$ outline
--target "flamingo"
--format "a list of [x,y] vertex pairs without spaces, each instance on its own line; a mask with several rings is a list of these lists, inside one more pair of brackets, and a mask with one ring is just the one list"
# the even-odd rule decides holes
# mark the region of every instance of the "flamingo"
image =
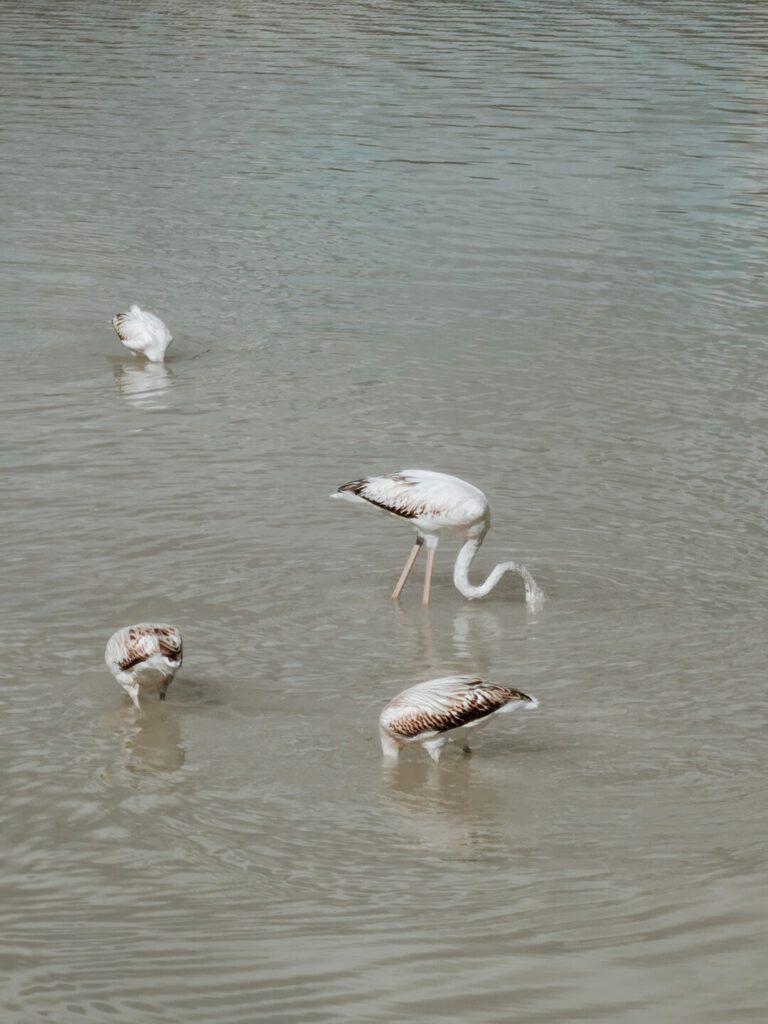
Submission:
[[469,751],[468,731],[483,724],[493,715],[507,713],[523,708],[531,710],[539,706],[537,700],[514,689],[468,676],[450,676],[427,681],[408,688],[394,698],[381,714],[379,721],[379,731],[383,755],[387,757],[397,757],[404,746],[411,744],[421,744],[435,762],[439,761],[443,746],[450,739],[458,743],[464,751]]
[[364,478],[342,485],[331,497],[372,505],[411,522],[417,533],[416,540],[391,597],[398,599],[424,542],[428,548],[422,604],[429,605],[432,572],[436,548],[440,537],[445,534],[460,534],[465,538],[455,562],[453,578],[456,587],[468,600],[486,596],[507,572],[517,572],[524,580],[528,607],[538,607],[545,597],[526,567],[515,562],[499,563],[480,586],[471,585],[468,576],[469,568],[490,526],[490,509],[485,495],[473,485],[455,476],[426,470],[411,469],[396,473]]
[[111,636],[106,646],[105,657],[106,665],[129,696],[136,708],[140,708],[139,693],[141,689],[158,689],[160,700],[165,700],[166,691],[182,663],[182,639],[179,630],[172,625],[141,623],[120,629]]
[[152,362],[163,362],[166,351],[172,340],[172,335],[161,319],[150,312],[141,310],[138,305],[132,303],[129,312],[119,313],[110,321],[122,343],[136,355],[140,353]]

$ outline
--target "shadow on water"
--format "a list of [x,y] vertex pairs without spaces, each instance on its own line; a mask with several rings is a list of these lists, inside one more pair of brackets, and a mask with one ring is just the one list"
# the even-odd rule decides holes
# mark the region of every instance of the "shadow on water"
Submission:
[[382,801],[385,807],[396,812],[411,835],[420,845],[440,849],[472,848],[476,841],[471,825],[471,819],[467,814],[467,795],[470,788],[469,775],[469,757],[462,756],[456,764],[452,758],[449,765],[435,765],[430,760],[382,759]]
[[395,812],[405,830],[419,845],[443,851],[464,851],[471,856],[496,854],[505,841],[505,834],[518,828],[528,829],[531,810],[525,799],[515,800],[505,785],[500,786],[494,766],[482,763],[474,754],[465,755],[456,748],[448,751],[438,766],[424,756],[424,760],[413,756],[382,760],[381,800],[384,807]]
[[505,635],[499,615],[488,609],[475,606],[467,606],[454,616],[452,636],[455,658],[472,662],[472,670],[481,675],[488,673],[490,661],[488,652],[493,649],[488,642],[498,641]]
[[165,400],[170,388],[173,373],[162,363],[157,363],[136,360],[115,365],[115,376],[118,393],[134,406],[141,409],[164,409],[169,407]]
[[142,705],[140,712],[127,703],[108,718],[104,725],[121,741],[122,761],[126,770],[133,775],[147,776],[177,771],[185,763],[186,752],[181,740],[181,725],[179,711],[167,702],[153,701],[147,699]]
[[[526,609],[519,618],[510,620],[509,613],[478,603],[467,603],[461,606],[451,620],[446,620],[441,608],[419,608],[418,613],[406,610],[397,602],[393,602],[394,617],[413,646],[414,683],[422,676],[426,678],[454,674],[470,674],[488,678],[492,671],[493,656],[499,644],[512,633],[536,622],[539,613]],[[446,644],[441,642],[441,628],[447,628],[453,646],[452,657],[447,656]]]
[[[419,613],[414,614],[404,608],[400,601],[391,602],[396,620],[410,640],[417,655],[418,663],[424,667],[418,671],[437,671],[438,663],[434,653],[432,622],[432,608],[420,606]],[[416,660],[413,667],[416,668]]]

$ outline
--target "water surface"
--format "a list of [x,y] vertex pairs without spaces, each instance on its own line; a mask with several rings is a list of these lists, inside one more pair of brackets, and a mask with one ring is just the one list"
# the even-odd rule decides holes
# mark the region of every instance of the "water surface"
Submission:
[[[399,1021],[716,1024],[764,1020],[765,771],[766,427],[766,13],[752,3],[370,3],[91,4],[3,4],[3,391],[3,713],[2,1016],[9,1021],[105,1022]],[[413,539],[402,523],[327,500],[345,480],[414,465],[467,477],[488,494],[494,517],[474,578],[504,558],[525,561],[549,597],[541,613],[529,614],[511,577],[482,602],[465,602],[451,585],[452,544],[440,545],[430,611],[420,609],[418,571],[397,607],[387,600]],[[405,685],[450,672],[479,673],[536,695],[539,712],[491,723],[471,757],[448,753],[438,769],[416,752],[383,768],[375,729],[379,709]],[[186,661],[167,699],[138,720],[101,663],[105,641],[117,626],[154,618],[180,626]],[[176,337],[166,366],[145,366],[121,348],[107,321],[134,300],[164,317]]]

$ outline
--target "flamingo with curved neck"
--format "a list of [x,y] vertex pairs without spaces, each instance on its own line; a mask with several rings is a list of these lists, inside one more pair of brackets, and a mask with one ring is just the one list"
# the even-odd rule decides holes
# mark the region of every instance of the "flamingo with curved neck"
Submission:
[[482,598],[492,591],[502,578],[509,573],[517,573],[522,579],[525,587],[526,603],[530,606],[538,607],[542,602],[544,596],[528,569],[524,566],[513,561],[498,563],[489,574],[484,582],[475,586],[469,581],[468,574],[471,565],[482,543],[486,531],[479,537],[469,537],[462,546],[456,558],[453,575],[454,585],[468,599]]
[[471,564],[490,526],[490,508],[484,494],[470,483],[451,475],[424,470],[404,470],[399,473],[365,478],[342,485],[331,497],[372,505],[400,518],[410,520],[416,530],[417,538],[392,595],[392,599],[398,599],[422,547],[426,541],[427,559],[422,604],[429,604],[435,550],[442,535],[462,535],[465,539],[456,559],[453,577],[456,588],[469,600],[486,596],[508,572],[520,574],[525,586],[528,607],[537,607],[543,602],[544,595],[525,566],[512,561],[497,564],[482,584],[476,586],[470,583],[468,575]]

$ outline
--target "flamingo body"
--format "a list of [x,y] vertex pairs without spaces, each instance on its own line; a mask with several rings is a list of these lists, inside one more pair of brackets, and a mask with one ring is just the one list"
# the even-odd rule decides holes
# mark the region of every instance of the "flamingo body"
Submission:
[[435,762],[439,761],[442,749],[449,739],[459,744],[464,750],[469,751],[468,731],[487,722],[493,715],[512,712],[520,708],[533,709],[539,705],[535,699],[514,689],[467,676],[450,676],[427,681],[404,690],[382,712],[378,723],[383,755],[396,758],[405,745],[421,744]]
[[398,473],[364,478],[341,486],[333,496],[373,505],[395,516],[410,520],[421,538],[443,534],[464,534],[471,530],[485,534],[490,524],[490,510],[484,494],[471,484],[455,476],[426,470],[405,470]]
[[117,630],[110,638],[106,646],[105,661],[107,666],[134,703],[139,709],[139,693],[143,690],[154,689],[158,691],[160,699],[164,701],[166,691],[182,663],[183,650],[181,634],[176,627],[165,624],[141,623]]
[[485,596],[506,572],[514,571],[522,576],[526,589],[526,601],[531,605],[538,605],[544,596],[526,568],[513,562],[499,563],[481,586],[473,586],[468,579],[469,567],[490,526],[490,509],[485,495],[477,487],[455,476],[427,470],[409,469],[397,473],[363,478],[343,485],[331,496],[362,504],[369,504],[397,517],[411,522],[417,533],[416,542],[392,595],[395,600],[399,597],[422,545],[426,542],[428,556],[423,597],[423,604],[429,604],[431,575],[435,550],[441,535],[462,535],[465,540],[454,566],[454,584],[465,597],[472,599]]
[[132,304],[129,311],[117,314],[111,322],[121,342],[135,354],[143,354],[151,362],[163,362],[166,351],[173,339],[171,333],[161,319],[150,312],[142,310],[138,305]]

